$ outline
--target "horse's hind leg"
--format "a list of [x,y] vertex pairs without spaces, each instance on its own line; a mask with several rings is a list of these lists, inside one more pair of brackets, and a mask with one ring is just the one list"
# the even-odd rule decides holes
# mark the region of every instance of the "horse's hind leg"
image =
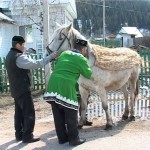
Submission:
[[126,83],[121,89],[122,93],[123,91],[125,102],[125,108],[124,112],[122,116],[123,121],[124,120],[128,119],[129,111],[128,98],[128,90],[127,89],[128,83]]
[[135,120],[135,115],[134,117],[135,113],[134,115],[135,111],[134,109],[135,105],[135,101],[137,97],[138,93],[139,86],[138,83],[138,77],[135,76],[137,75],[133,75],[130,79],[130,120],[133,121]]
[[79,107],[80,113],[79,111],[80,115],[80,118],[78,123],[78,127],[80,128],[84,127],[83,126],[86,122],[86,114],[88,101],[89,91],[80,86],[79,85],[79,90],[81,95],[81,99],[79,103],[80,109]]

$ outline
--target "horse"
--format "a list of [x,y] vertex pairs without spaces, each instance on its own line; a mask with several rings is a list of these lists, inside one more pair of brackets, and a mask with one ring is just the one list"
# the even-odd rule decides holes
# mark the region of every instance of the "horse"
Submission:
[[[121,89],[124,93],[125,99],[125,108],[124,112],[121,118],[125,120],[129,117],[131,121],[135,120],[134,111],[135,101],[137,97],[138,93],[138,79],[140,72],[140,64],[135,64],[132,68],[121,70],[117,70],[113,71],[102,69],[101,68],[96,66],[95,64],[96,58],[93,53],[92,50],[92,45],[88,41],[87,56],[88,61],[93,73],[93,75],[92,73],[93,79],[90,80],[85,78],[82,76],[80,76],[78,81],[79,85],[79,90],[81,95],[81,99],[82,99],[79,105],[80,106],[81,114],[78,124],[80,129],[83,126],[86,120],[86,116],[88,97],[90,93],[91,90],[95,91],[99,96],[101,100],[103,109],[104,109],[106,116],[106,130],[111,130],[113,126],[113,121],[108,109],[108,105],[106,97],[108,95],[106,95],[108,91]],[[52,36],[50,44],[47,47],[49,53],[56,51],[61,52],[65,50],[69,50],[73,49],[76,39],[80,39],[85,40],[87,39],[78,31],[74,28],[73,28],[72,24],[66,25],[61,25],[57,24],[57,28],[54,32]],[[128,82],[130,89],[130,104],[128,101],[128,95],[126,86]],[[130,110],[129,108],[130,105]]]

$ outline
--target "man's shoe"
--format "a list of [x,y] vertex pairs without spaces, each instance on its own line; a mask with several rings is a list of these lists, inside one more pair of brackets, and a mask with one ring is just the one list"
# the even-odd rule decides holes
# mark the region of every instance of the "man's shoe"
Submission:
[[77,139],[73,141],[70,141],[69,144],[71,146],[76,146],[82,144],[87,140],[83,138],[80,139]]
[[22,141],[22,137],[16,137],[16,140],[17,142]]
[[17,142],[22,141],[22,134],[23,136],[22,132],[17,133],[16,131],[15,135],[16,139]]
[[29,139],[23,140],[23,143],[31,143],[36,142],[40,140],[40,138],[33,138]]
[[59,139],[59,144],[63,144],[69,141],[67,140],[69,139],[67,139],[62,141],[60,140]]

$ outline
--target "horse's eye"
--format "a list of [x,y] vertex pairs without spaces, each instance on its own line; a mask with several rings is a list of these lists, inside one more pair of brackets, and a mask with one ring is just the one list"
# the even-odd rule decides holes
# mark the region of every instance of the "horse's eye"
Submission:
[[60,40],[62,40],[62,36],[60,34],[59,39]]

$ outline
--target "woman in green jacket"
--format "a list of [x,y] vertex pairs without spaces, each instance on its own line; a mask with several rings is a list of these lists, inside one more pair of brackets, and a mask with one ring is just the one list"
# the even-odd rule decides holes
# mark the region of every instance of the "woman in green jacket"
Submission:
[[85,142],[85,139],[79,139],[77,114],[78,112],[78,101],[76,91],[76,84],[80,75],[82,75],[86,78],[91,79],[92,73],[87,60],[84,56],[86,56],[87,42],[88,41],[77,39],[75,43],[74,48],[73,50],[64,51],[58,58],[56,64],[56,65],[50,77],[46,92],[44,95],[44,99],[51,102],[50,103],[52,106],[52,110],[53,112],[56,131],[58,138],[59,144],[62,144],[69,141],[69,145],[75,146],[81,144]]

